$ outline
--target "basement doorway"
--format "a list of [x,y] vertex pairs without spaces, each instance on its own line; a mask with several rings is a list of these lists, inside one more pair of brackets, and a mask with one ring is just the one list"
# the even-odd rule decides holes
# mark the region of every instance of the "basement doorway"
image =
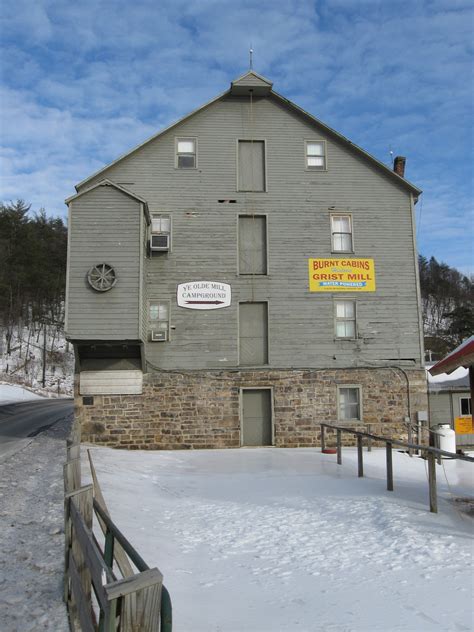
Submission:
[[272,388],[260,389],[246,388],[241,390],[241,442],[242,446],[269,446],[273,445],[272,411]]

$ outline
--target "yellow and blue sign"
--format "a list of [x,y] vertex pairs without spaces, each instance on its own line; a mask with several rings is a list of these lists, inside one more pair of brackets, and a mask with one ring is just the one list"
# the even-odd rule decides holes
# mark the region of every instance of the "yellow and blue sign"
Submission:
[[316,258],[308,260],[309,266],[309,288],[310,292],[372,292],[376,291],[374,259],[350,258]]

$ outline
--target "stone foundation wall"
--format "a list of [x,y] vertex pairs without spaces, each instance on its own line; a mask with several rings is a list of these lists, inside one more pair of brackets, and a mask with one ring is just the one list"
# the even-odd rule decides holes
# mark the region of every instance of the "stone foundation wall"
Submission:
[[[414,422],[417,410],[427,410],[426,378],[424,370],[401,370],[393,368],[372,369],[199,371],[181,372],[157,372],[144,375],[143,395],[94,395],[92,405],[85,405],[76,385],[76,411],[81,423],[82,440],[118,448],[148,449],[234,448],[241,446],[240,389],[248,387],[259,388],[271,387],[273,394],[274,446],[279,447],[308,447],[320,445],[320,422],[337,423],[337,385],[349,384],[362,386],[363,424],[370,424],[372,433],[403,437],[408,409],[407,374],[408,378],[411,416]],[[344,438],[344,445],[351,443],[347,434]]]

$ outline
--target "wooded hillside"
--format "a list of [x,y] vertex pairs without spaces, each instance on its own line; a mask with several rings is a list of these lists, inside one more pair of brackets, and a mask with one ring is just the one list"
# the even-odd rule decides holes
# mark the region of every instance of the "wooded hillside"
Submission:
[[31,207],[19,199],[17,202],[0,206],[0,318],[6,330],[7,344],[13,327],[21,323],[26,326],[33,322],[46,322],[52,325],[62,325],[64,320],[64,300],[67,245],[67,228],[62,219],[48,217],[43,209],[32,217],[28,213]]
[[425,343],[425,349],[428,359],[432,351],[432,360],[441,358],[465,339],[474,333],[474,278],[461,274],[458,270],[438,261],[433,257],[428,259],[420,255],[419,260],[420,280],[422,299],[423,323]]
[[43,209],[32,216],[29,212],[31,206],[19,200],[14,203],[0,205],[0,323],[5,344],[3,356],[3,370],[6,375],[14,375],[20,381],[32,386],[54,384],[59,392],[59,383],[64,383],[71,366],[70,358],[65,358],[67,347],[64,340],[64,304],[67,248],[67,228],[62,219],[48,217]]

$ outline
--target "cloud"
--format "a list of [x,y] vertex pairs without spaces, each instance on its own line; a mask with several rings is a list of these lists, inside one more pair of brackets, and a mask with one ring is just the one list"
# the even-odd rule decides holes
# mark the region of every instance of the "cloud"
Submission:
[[319,0],[313,3],[294,0],[159,0],[136,0],[83,0],[78,4],[61,0],[20,0],[2,6],[3,57],[2,61],[3,89],[1,100],[3,145],[2,197],[27,198],[57,209],[78,181],[227,88],[231,80],[247,69],[249,43],[253,43],[255,68],[273,80],[276,89],[386,163],[390,151],[408,156],[407,176],[425,190],[424,207],[419,239],[426,255],[445,249],[444,260],[461,257],[456,239],[462,239],[469,210],[472,118],[472,76],[470,42],[472,38],[472,6],[464,0],[423,0],[402,4],[371,0]]

